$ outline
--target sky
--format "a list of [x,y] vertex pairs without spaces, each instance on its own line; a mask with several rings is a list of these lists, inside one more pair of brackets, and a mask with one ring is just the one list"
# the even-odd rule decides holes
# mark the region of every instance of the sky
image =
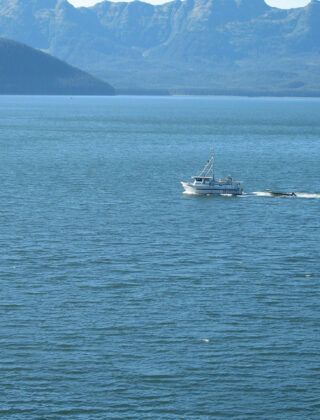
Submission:
[[[270,6],[284,8],[299,7],[307,5],[310,1],[311,0],[266,0],[266,1]],[[98,0],[67,0],[75,6],[91,6],[99,2]],[[160,4],[168,2],[170,0],[145,0],[143,1],[148,2],[154,4]],[[130,1],[128,0],[121,0],[124,1]]]

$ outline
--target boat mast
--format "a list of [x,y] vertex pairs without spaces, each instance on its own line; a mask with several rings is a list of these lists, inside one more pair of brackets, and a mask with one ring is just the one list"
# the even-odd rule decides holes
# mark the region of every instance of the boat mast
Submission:
[[212,155],[210,159],[208,160],[206,164],[202,170],[199,175],[199,177],[212,177],[210,178],[214,179],[214,153],[212,153]]

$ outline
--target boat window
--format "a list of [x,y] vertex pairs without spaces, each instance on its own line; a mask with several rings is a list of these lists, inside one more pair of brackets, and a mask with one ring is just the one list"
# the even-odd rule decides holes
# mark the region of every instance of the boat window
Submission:
[[202,180],[202,178],[196,178],[197,183],[198,182],[201,182]]

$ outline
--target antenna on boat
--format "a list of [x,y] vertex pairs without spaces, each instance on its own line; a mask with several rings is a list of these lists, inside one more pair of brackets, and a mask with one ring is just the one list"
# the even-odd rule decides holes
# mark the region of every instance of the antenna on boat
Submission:
[[212,146],[211,162],[210,175],[214,180],[214,170],[215,156],[214,147]]
[[199,176],[200,177],[209,177],[213,179],[214,179],[214,151],[212,151],[212,155],[211,156],[200,173]]

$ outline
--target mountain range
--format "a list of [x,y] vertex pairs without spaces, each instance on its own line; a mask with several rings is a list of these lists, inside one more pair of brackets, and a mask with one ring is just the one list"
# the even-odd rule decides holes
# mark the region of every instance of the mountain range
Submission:
[[114,89],[108,84],[78,69],[71,66],[64,62],[38,50],[29,47],[25,45],[11,40],[0,38],[0,94],[23,94],[72,95],[110,95],[114,94]]
[[116,3],[104,1],[91,8],[75,8],[65,0],[0,0],[0,36],[14,39],[51,54],[98,77],[107,80],[121,92],[137,92],[200,93],[290,95],[320,95],[320,2],[313,0],[307,7],[285,10],[270,7],[262,0],[177,0],[157,6],[138,1]]

